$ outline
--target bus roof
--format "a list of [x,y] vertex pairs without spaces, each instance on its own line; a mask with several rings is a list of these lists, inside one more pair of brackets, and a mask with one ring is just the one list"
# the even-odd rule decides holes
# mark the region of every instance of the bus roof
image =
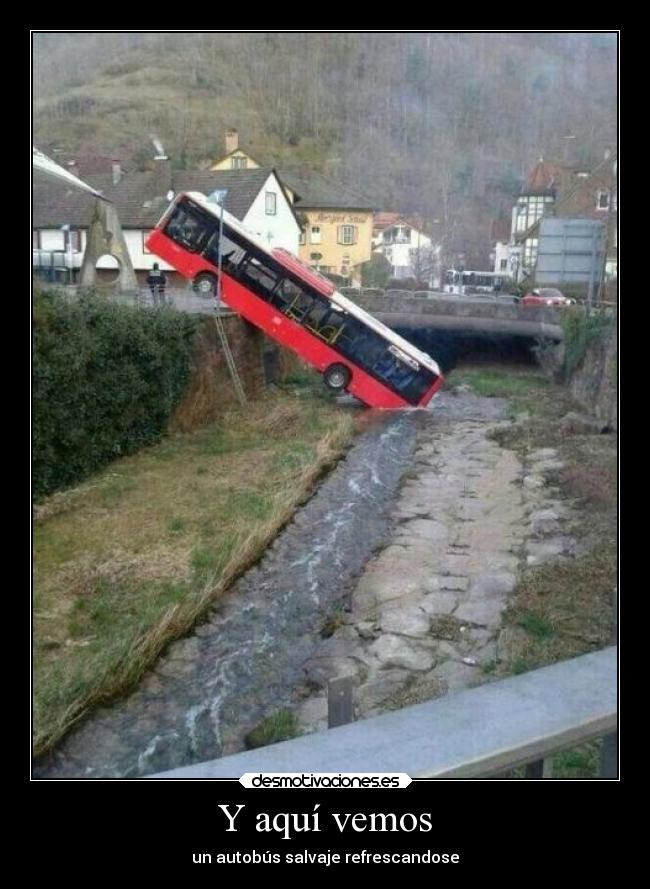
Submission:
[[331,297],[332,303],[338,306],[352,316],[358,318],[392,344],[399,348],[407,355],[416,359],[421,364],[439,376],[441,372],[438,364],[427,354],[421,351],[352,301],[336,290]]
[[331,296],[335,291],[335,285],[328,279],[311,268],[284,248],[273,248],[270,253],[282,266],[305,280],[319,292],[326,296]]
[[[319,292],[329,297],[333,303],[352,316],[357,318],[407,355],[415,359],[438,376],[441,372],[438,364],[427,354],[418,349],[335,289],[334,285],[321,275],[316,273],[295,256],[282,248],[269,249],[256,234],[251,231],[224,208],[222,212],[220,205],[210,202],[201,192],[186,192],[185,196],[194,201],[218,219],[223,215],[223,221],[244,236],[258,248]],[[177,194],[174,203],[182,196]]]

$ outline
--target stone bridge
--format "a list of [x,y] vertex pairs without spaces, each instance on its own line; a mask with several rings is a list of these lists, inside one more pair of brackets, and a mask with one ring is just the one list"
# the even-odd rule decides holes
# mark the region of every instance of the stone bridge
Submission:
[[396,330],[444,332],[467,337],[476,337],[492,339],[496,337],[521,338],[528,340],[544,339],[559,342],[563,339],[561,320],[562,309],[548,306],[531,306],[527,307],[503,297],[491,298],[476,298],[437,294],[424,297],[410,296],[398,291],[388,291],[382,295],[344,290],[346,294],[388,326]]

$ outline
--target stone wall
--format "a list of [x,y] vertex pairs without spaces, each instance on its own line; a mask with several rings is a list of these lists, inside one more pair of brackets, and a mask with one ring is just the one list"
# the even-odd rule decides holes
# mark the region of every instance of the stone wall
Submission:
[[[214,421],[238,403],[213,317],[203,317],[200,322],[190,381],[185,394],[173,414],[169,428],[169,432],[187,432]],[[231,350],[248,398],[253,400],[261,396],[266,382],[265,365],[269,368],[269,362],[265,360],[265,355],[272,348],[258,329],[235,314],[222,317]]]
[[584,405],[587,410],[612,429],[617,429],[618,367],[618,323],[614,323],[606,338],[594,340],[588,345],[585,356],[569,382],[570,390],[575,399]]

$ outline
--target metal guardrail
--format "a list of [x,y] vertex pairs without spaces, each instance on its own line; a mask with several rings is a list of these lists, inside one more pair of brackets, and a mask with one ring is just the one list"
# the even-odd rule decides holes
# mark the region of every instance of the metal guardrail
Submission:
[[243,753],[150,776],[145,776],[150,779],[190,779],[237,778],[248,772],[406,773],[413,778],[457,779],[493,777],[520,766],[527,766],[526,778],[550,778],[550,758],[556,753],[602,737],[601,778],[617,778],[617,649],[614,645],[604,650],[389,713]]

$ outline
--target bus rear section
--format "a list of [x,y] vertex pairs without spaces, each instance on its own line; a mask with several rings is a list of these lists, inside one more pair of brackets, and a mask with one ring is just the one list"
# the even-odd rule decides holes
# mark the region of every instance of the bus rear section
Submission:
[[323,374],[326,384],[335,391],[347,391],[372,408],[425,407],[444,381],[435,362],[336,292],[332,283],[307,267],[291,254],[279,249],[270,251],[228,214],[223,222],[216,216],[220,210],[197,204],[186,195],[177,198],[147,241],[148,248],[193,282],[210,281],[216,286],[220,260],[222,270],[221,297],[224,303]]

